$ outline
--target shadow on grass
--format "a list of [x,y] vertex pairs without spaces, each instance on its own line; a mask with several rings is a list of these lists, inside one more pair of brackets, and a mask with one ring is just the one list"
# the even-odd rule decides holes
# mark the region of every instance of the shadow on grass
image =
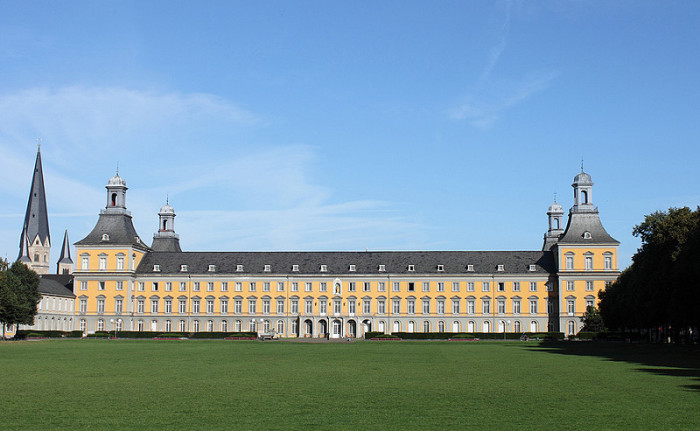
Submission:
[[564,355],[589,356],[601,357],[613,361],[617,361],[643,365],[635,371],[646,372],[666,376],[683,377],[699,384],[682,385],[689,390],[700,392],[700,345],[633,344],[606,342],[543,342],[530,348],[535,351]]

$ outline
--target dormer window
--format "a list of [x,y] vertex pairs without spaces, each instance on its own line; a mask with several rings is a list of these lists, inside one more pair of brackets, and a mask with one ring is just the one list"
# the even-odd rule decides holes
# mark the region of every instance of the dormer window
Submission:
[[320,272],[327,272],[328,270],[328,269],[327,265],[321,265],[320,268]]
[[441,265],[437,265],[437,271],[440,272],[444,272],[444,265],[440,264]]
[[267,264],[265,265],[264,266],[264,272],[271,272],[271,265]]
[[299,272],[299,266],[298,264],[294,264],[293,266],[292,264],[292,271],[295,272]]
[[380,272],[385,272],[386,270],[385,266],[386,265],[383,264],[379,265],[378,270]]
[[415,265],[408,265],[408,271],[410,272],[414,272],[415,270]]
[[188,265],[184,264],[182,266],[181,264],[180,271],[183,272],[187,272],[188,270]]
[[240,264],[236,265],[236,271],[239,272],[243,272],[244,270],[244,266]]
[[208,265],[208,271],[211,272],[215,272],[216,270],[216,265]]
[[351,272],[355,272],[356,270],[356,265],[352,264],[350,265],[349,266],[349,271]]
[[153,265],[153,272],[159,272],[161,271],[160,266],[161,265],[155,264],[157,265]]
[[502,272],[504,271],[504,266],[503,264],[499,264],[498,266],[497,264],[497,271]]
[[583,233],[583,238],[586,239],[592,239],[592,236],[590,232],[587,231]]
[[474,272],[474,266],[472,264],[468,264],[467,267],[467,271],[470,272]]
[[532,272],[536,271],[536,266],[534,265],[529,265],[529,271]]
[[109,241],[109,234],[106,234],[106,233],[102,235],[102,241]]

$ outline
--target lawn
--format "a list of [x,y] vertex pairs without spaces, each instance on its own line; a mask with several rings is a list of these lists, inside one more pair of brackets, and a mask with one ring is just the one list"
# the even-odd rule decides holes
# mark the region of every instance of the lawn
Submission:
[[48,340],[44,341],[0,342],[0,399],[1,429],[308,429],[534,429],[700,429],[700,347],[595,343],[479,342],[400,342],[308,343],[204,340],[176,341],[124,340]]

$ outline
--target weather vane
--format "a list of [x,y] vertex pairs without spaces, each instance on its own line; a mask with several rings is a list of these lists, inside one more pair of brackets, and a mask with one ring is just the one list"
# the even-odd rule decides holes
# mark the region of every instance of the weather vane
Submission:
[[42,139],[43,138],[38,137],[36,140],[38,147],[38,151],[40,152],[41,145]]

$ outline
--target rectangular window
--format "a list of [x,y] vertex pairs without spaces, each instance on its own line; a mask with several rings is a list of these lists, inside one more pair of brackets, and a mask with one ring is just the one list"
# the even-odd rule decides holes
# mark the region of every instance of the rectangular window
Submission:
[[118,256],[117,259],[117,270],[124,270],[124,257],[120,256]]
[[586,281],[586,291],[592,291],[594,290],[593,285],[593,281]]
[[444,292],[445,290],[445,283],[443,282],[438,282],[437,285],[437,291],[440,292]]
[[193,299],[192,302],[192,313],[200,313],[200,300],[198,299]]
[[536,314],[538,313],[537,300],[533,299],[532,298],[529,302],[529,308],[530,314]]
[[270,314],[271,308],[271,301],[268,299],[263,299],[262,306],[263,304],[263,314]]
[[348,312],[350,315],[354,315],[356,312],[356,304],[355,300],[349,300],[348,303]]
[[235,299],[234,302],[234,313],[239,314],[243,313],[242,312],[242,300],[240,299]]
[[255,314],[257,309],[257,303],[255,299],[250,299],[248,300],[249,308],[248,313],[251,314]]
[[141,299],[137,300],[137,313],[145,313],[145,301],[146,300]]
[[587,309],[594,306],[594,301],[591,299],[586,299],[586,309]]
[[482,314],[490,314],[490,301],[488,300],[482,300]]
[[369,299],[364,299],[363,302],[363,314],[368,315],[372,314],[371,313],[371,300]]
[[269,282],[263,282],[263,291],[266,292],[270,292],[271,287],[271,283]]
[[200,282],[194,282],[193,285],[193,291],[200,291]]
[[430,290],[430,283],[428,282],[423,282],[422,292],[429,292]]
[[386,314],[386,305],[385,300],[378,300],[377,303],[377,313],[380,314]]
[[87,290],[87,282],[85,281],[81,281],[80,284],[80,290]]
[[470,292],[474,292],[475,290],[475,283],[473,282],[467,282],[467,291]]
[[212,299],[207,299],[206,302],[206,313],[210,313],[208,314],[214,313],[214,300]]
[[430,300],[428,299],[423,299],[422,302],[422,313],[425,314],[430,314]]
[[309,299],[308,299],[306,300],[305,301],[305,313],[308,314],[313,314],[313,300]]
[[349,282],[348,289],[349,292],[353,292],[356,291],[356,283],[354,282]]
[[159,283],[157,282],[152,282],[152,291],[158,291],[159,289]]
[[319,285],[319,292],[327,292],[327,282],[320,282]]
[[467,314],[474,314],[475,312],[475,302],[473,299],[469,299],[468,301],[467,299]]
[[178,305],[178,311],[181,315],[182,314],[186,313],[186,300],[184,299],[180,299]]
[[221,291],[224,292],[228,291],[228,282],[221,282]]
[[485,292],[489,292],[490,290],[490,283],[488,282],[482,282],[482,291]]
[[308,292],[312,292],[312,282],[305,282],[305,291]]
[[369,282],[363,282],[363,290],[364,292],[368,292],[371,291],[371,283]]
[[284,314],[284,299],[277,299],[276,304],[277,314]]
[[415,300],[411,299],[410,298],[407,302],[407,313],[410,314],[415,314]]
[[283,292],[285,289],[285,283],[283,282],[278,282],[277,285],[277,291],[279,292]]
[[505,282],[498,282],[497,285],[497,291],[502,292],[506,291],[505,290]]
[[409,282],[408,285],[408,291],[410,292],[415,291],[415,283],[411,282]]
[[335,315],[341,314],[341,302],[340,300],[336,300],[333,304],[333,311]]
[[458,299],[453,299],[452,302],[452,313],[455,314],[459,314],[460,312],[460,300]]
[[214,291],[214,282],[208,282],[207,285],[207,291],[211,292]]
[[105,271],[107,266],[107,258],[105,257],[99,257],[99,270],[101,271]]
[[513,282],[513,291],[515,292],[519,292],[520,290],[520,282]]
[[326,315],[327,313],[327,308],[328,302],[327,304],[326,300],[320,300],[319,303],[319,313],[323,315]]
[[172,291],[172,282],[166,282],[165,285],[165,291]]
[[105,305],[105,300],[103,299],[98,299],[97,302],[97,312],[98,314],[102,314],[104,313]]
[[572,315],[575,314],[575,301],[572,299],[568,299],[567,302],[567,313],[568,315]]
[[116,284],[116,290],[123,290],[123,281],[117,281]]
[[604,269],[607,270],[612,270],[612,257],[610,256],[604,256]]
[[234,290],[237,292],[241,292],[242,290],[242,282],[235,282],[234,286]]
[[298,292],[299,290],[299,283],[297,282],[292,282],[291,285],[291,291],[294,292]]
[[290,313],[294,314],[298,314],[299,310],[298,301],[298,299],[292,299],[290,305]]
[[164,312],[168,314],[172,313],[172,299],[165,299],[164,306]]
[[385,292],[386,290],[386,286],[385,282],[381,281],[379,283],[378,281],[377,288],[378,292]]
[[574,257],[572,256],[566,256],[565,259],[565,268],[568,270],[573,270],[574,268]]
[[151,313],[157,314],[159,309],[159,303],[158,299],[152,299],[151,302]]
[[106,286],[106,285],[105,281],[99,281],[98,286],[98,290],[105,290]]
[[513,300],[513,314],[520,314],[521,312],[521,302],[518,300]]
[[256,282],[250,282],[249,285],[249,292],[255,292],[257,288]]
[[179,286],[179,290],[182,291],[186,291],[187,289],[187,283],[185,282],[180,282]]
[[444,300],[438,300],[436,303],[436,310],[437,314],[444,314],[445,312],[445,304]]
[[392,291],[397,292],[401,291],[400,290],[400,282],[393,282],[392,285]]
[[529,287],[529,291],[532,292],[536,292],[537,290],[537,282],[530,282]]
[[497,313],[500,314],[505,314],[506,310],[506,301],[503,299],[498,299],[497,302]]
[[89,268],[89,257],[82,257],[81,260],[81,268],[83,271],[87,271]]
[[400,313],[400,303],[401,303],[400,299],[393,299],[392,302],[392,314],[399,315]]
[[574,281],[566,281],[567,291],[573,291],[575,290],[575,286]]
[[87,312],[87,300],[85,299],[80,299],[79,306],[79,312],[83,314]]
[[460,290],[460,283],[458,282],[452,282],[452,292],[459,292]]
[[593,268],[593,258],[590,256],[586,256],[585,259],[585,269],[588,270],[592,270]]
[[115,314],[122,314],[123,312],[123,299],[119,298],[118,298],[116,299],[115,300]]

